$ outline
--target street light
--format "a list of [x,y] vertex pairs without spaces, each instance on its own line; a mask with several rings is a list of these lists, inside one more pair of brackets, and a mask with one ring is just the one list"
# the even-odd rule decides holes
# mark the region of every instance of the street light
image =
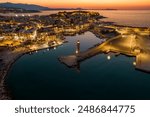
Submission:
[[79,53],[77,49],[76,52],[77,55]]
[[136,62],[133,62],[133,65],[136,66]]
[[109,56],[108,54],[107,59],[110,60],[111,58],[110,54]]

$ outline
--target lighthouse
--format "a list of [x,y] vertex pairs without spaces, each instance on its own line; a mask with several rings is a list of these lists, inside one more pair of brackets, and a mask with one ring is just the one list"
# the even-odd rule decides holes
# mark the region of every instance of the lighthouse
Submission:
[[80,41],[78,40],[76,44],[76,53],[77,55],[80,51]]

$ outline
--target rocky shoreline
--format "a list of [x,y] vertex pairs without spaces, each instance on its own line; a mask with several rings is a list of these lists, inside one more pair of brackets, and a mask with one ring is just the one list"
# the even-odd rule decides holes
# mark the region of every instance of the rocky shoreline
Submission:
[[3,100],[7,99],[11,99],[9,92],[6,90],[5,83],[5,79],[7,75],[7,74],[11,68],[11,67],[20,57],[24,55],[24,53],[20,54],[17,55],[19,56],[16,56],[14,60],[10,61],[11,62],[7,64],[3,66],[2,65],[2,70],[0,72],[0,79],[1,77],[0,82],[0,99]]

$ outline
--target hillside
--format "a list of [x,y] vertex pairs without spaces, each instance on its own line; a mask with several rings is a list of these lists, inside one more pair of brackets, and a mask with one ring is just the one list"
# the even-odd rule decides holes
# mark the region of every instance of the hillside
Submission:
[[29,4],[13,3],[5,2],[7,3],[0,3],[0,7],[3,8],[17,8],[27,10],[34,10],[38,11],[45,10],[50,10],[50,8],[37,5]]

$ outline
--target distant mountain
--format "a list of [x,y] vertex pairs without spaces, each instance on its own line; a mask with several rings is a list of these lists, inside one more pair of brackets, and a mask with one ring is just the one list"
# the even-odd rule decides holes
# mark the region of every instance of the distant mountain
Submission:
[[13,3],[8,2],[4,3],[0,3],[0,7],[5,8],[16,8],[28,10],[34,10],[38,11],[45,10],[50,10],[50,8],[37,5],[31,4],[27,4],[17,3]]
[[105,9],[101,9],[104,10],[117,10],[119,9],[114,9],[109,8]]

